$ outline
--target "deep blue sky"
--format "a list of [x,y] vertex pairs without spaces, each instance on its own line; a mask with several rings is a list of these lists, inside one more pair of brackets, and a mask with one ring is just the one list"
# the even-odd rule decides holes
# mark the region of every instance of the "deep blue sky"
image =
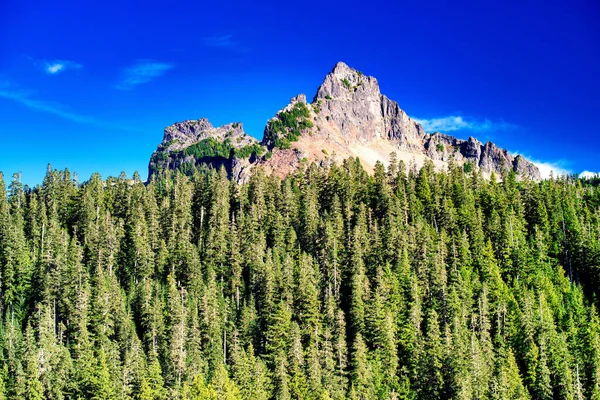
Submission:
[[600,5],[596,0],[532,1],[315,2],[307,1],[261,3],[220,1],[210,2],[134,2],[105,0],[100,2],[4,0],[0,4],[0,170],[7,175],[21,171],[24,183],[39,184],[49,161],[56,169],[67,167],[85,180],[96,170],[105,177],[125,171],[129,175],[138,170],[145,179],[149,157],[162,138],[163,127],[180,120],[208,117],[214,125],[241,120],[249,133],[261,139],[264,123],[298,93],[306,93],[311,99],[323,78],[339,60],[379,79],[382,92],[398,102],[409,115],[426,121],[426,126],[467,138],[469,134],[572,172],[600,171],[600,133],[596,121],[600,115]]

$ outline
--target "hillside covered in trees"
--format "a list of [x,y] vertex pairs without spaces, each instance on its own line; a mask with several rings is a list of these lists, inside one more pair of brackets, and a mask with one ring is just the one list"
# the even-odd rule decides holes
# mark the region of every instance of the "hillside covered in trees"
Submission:
[[23,187],[17,176],[0,184],[0,399],[425,399],[600,399],[600,321],[597,309],[600,278],[600,191],[596,183],[570,178],[517,182],[514,173],[487,181],[475,171],[465,174],[463,167],[451,167],[449,172],[436,172],[429,162],[420,171],[392,161],[387,171],[380,163],[369,176],[357,160],[350,159],[326,169],[313,165],[282,180],[255,170],[247,184],[228,180],[225,170],[198,170],[189,176],[167,171],[145,184],[137,176],[102,179],[98,174],[79,184],[69,172],[49,169],[43,184],[32,189]]

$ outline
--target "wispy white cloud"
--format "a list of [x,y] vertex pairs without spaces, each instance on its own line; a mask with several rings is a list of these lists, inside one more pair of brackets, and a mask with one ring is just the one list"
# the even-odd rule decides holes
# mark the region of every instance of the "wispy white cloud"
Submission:
[[584,170],[586,171],[581,172],[579,175],[580,178],[590,179],[593,178],[600,176],[600,172],[595,172]]
[[66,60],[55,60],[51,61],[42,61],[41,64],[45,72],[51,75],[55,75],[68,70],[77,70],[82,68],[82,65],[72,61]]
[[233,41],[233,36],[230,34],[226,34],[224,35],[217,35],[203,38],[202,41],[205,46],[214,47],[229,47],[229,48],[237,46],[237,42]]
[[234,52],[240,54],[248,54],[253,50],[245,44],[235,39],[233,35],[229,34],[225,34],[223,35],[217,35],[205,37],[201,39],[201,44],[208,48],[219,49],[225,51]]
[[33,98],[31,92],[13,88],[8,82],[4,82],[0,87],[0,98],[8,99],[31,109],[55,115],[68,120],[81,123],[93,124],[97,122],[93,118],[70,111],[63,106],[58,104]]
[[142,60],[129,67],[123,69],[121,81],[116,86],[116,88],[122,90],[129,90],[138,85],[149,82],[161,76],[174,67],[174,64],[149,60]]
[[99,120],[93,117],[72,111],[63,105],[57,103],[41,100],[34,97],[31,91],[24,90],[16,87],[8,81],[4,81],[0,83],[0,99],[4,99],[12,101],[28,108],[32,110],[54,115],[61,118],[78,123],[94,125],[112,129],[127,130],[135,130],[130,127]]
[[450,116],[426,119],[418,118],[413,118],[417,123],[421,124],[423,128],[426,132],[431,133],[438,131],[443,132],[461,131],[484,132],[489,132],[512,129],[515,129],[517,126],[501,120],[499,121],[492,121],[488,119],[479,120],[475,119],[468,119],[461,116],[452,115]]

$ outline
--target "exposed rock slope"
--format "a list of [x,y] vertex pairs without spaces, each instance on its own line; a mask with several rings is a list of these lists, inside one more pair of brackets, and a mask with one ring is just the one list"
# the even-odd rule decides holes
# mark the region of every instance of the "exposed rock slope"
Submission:
[[[245,181],[254,166],[261,165],[269,172],[284,176],[308,161],[329,164],[350,157],[359,157],[367,170],[371,170],[377,161],[387,163],[392,152],[396,153],[397,159],[420,166],[429,159],[440,169],[446,168],[449,162],[479,168],[486,176],[493,172],[499,175],[506,171],[514,171],[520,176],[525,176],[538,180],[542,178],[536,166],[520,156],[513,157],[507,150],[501,149],[491,142],[483,144],[473,137],[464,140],[440,133],[428,134],[393,101],[381,94],[377,80],[339,62],[326,77],[310,105],[304,94],[293,98],[290,104],[278,112],[275,117],[268,121],[261,144],[244,133],[241,124],[229,124],[215,129],[207,120],[187,121],[166,128],[163,141],[151,159],[150,174],[162,168],[184,168],[192,164],[225,165],[234,179]],[[216,149],[219,143],[223,145],[223,149]]]
[[165,169],[179,169],[185,171],[191,167],[205,164],[217,168],[224,166],[235,180],[244,180],[243,172],[249,170],[252,164],[256,163],[257,159],[265,153],[265,148],[259,144],[258,140],[246,134],[241,123],[231,123],[215,128],[206,118],[197,120],[189,120],[171,125],[164,130],[163,140],[156,150],[152,155],[149,166],[149,176]]

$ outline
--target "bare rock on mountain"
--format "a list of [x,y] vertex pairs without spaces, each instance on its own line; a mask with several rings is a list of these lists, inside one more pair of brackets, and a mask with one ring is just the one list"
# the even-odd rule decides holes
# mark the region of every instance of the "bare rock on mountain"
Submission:
[[418,151],[422,150],[422,144],[426,138],[426,134],[421,125],[417,123],[413,120],[401,109],[397,103],[382,95],[382,111],[385,123],[387,140],[399,140],[401,148],[411,151]]
[[163,140],[151,157],[149,168],[149,176],[166,169],[178,169],[184,171],[199,165],[205,165],[217,168],[223,165],[234,179],[241,180],[257,157],[265,153],[265,150],[256,139],[246,134],[241,123],[231,123],[215,128],[206,118],[197,120],[188,120],[168,126],[164,131]]
[[339,61],[327,76],[318,90],[313,102],[319,106],[332,123],[326,125],[338,130],[340,134],[363,143],[384,139],[399,141],[400,149],[413,150],[420,149],[425,135],[421,126],[414,121],[400,108],[398,104],[381,94],[377,80],[373,77],[367,76]]
[[469,137],[467,141],[462,142],[460,152],[467,160],[476,162],[478,164],[479,158],[480,160],[481,154],[482,144],[477,139],[473,137]]
[[539,170],[537,166],[520,155],[516,155],[514,158],[512,163],[513,169],[518,175],[531,177],[537,180],[541,180],[541,175]]
[[203,118],[195,121],[191,120],[176,123],[164,129],[164,135],[162,145],[166,148],[170,148],[174,150],[178,150],[186,147],[198,141],[201,136],[207,132],[212,131],[214,128],[206,118]]
[[473,137],[464,140],[438,132],[429,134],[394,101],[381,94],[377,80],[339,62],[326,77],[309,105],[304,94],[293,97],[289,104],[268,121],[261,142],[245,134],[240,124],[228,124],[215,129],[206,119],[178,123],[166,128],[163,141],[151,159],[150,174],[161,168],[184,169],[186,165],[208,165],[214,167],[225,166],[233,178],[239,181],[245,181],[253,167],[260,165],[269,173],[284,176],[310,162],[326,165],[351,157],[358,157],[366,170],[372,170],[378,161],[388,163],[392,151],[401,160],[419,167],[430,159],[438,169],[445,169],[449,164],[469,164],[487,176],[493,173],[500,175],[513,170],[518,176],[540,180],[541,176],[537,166],[519,156],[514,157],[507,151],[490,142],[483,144]]
[[455,137],[438,132],[426,136],[424,143],[427,157],[435,161],[449,162],[451,159],[455,160],[456,156],[460,150],[461,144],[465,141]]
[[478,165],[480,169],[498,174],[505,170],[511,170],[513,166],[512,163],[513,159],[507,150],[498,148],[493,142],[487,142],[481,149],[481,153]]

